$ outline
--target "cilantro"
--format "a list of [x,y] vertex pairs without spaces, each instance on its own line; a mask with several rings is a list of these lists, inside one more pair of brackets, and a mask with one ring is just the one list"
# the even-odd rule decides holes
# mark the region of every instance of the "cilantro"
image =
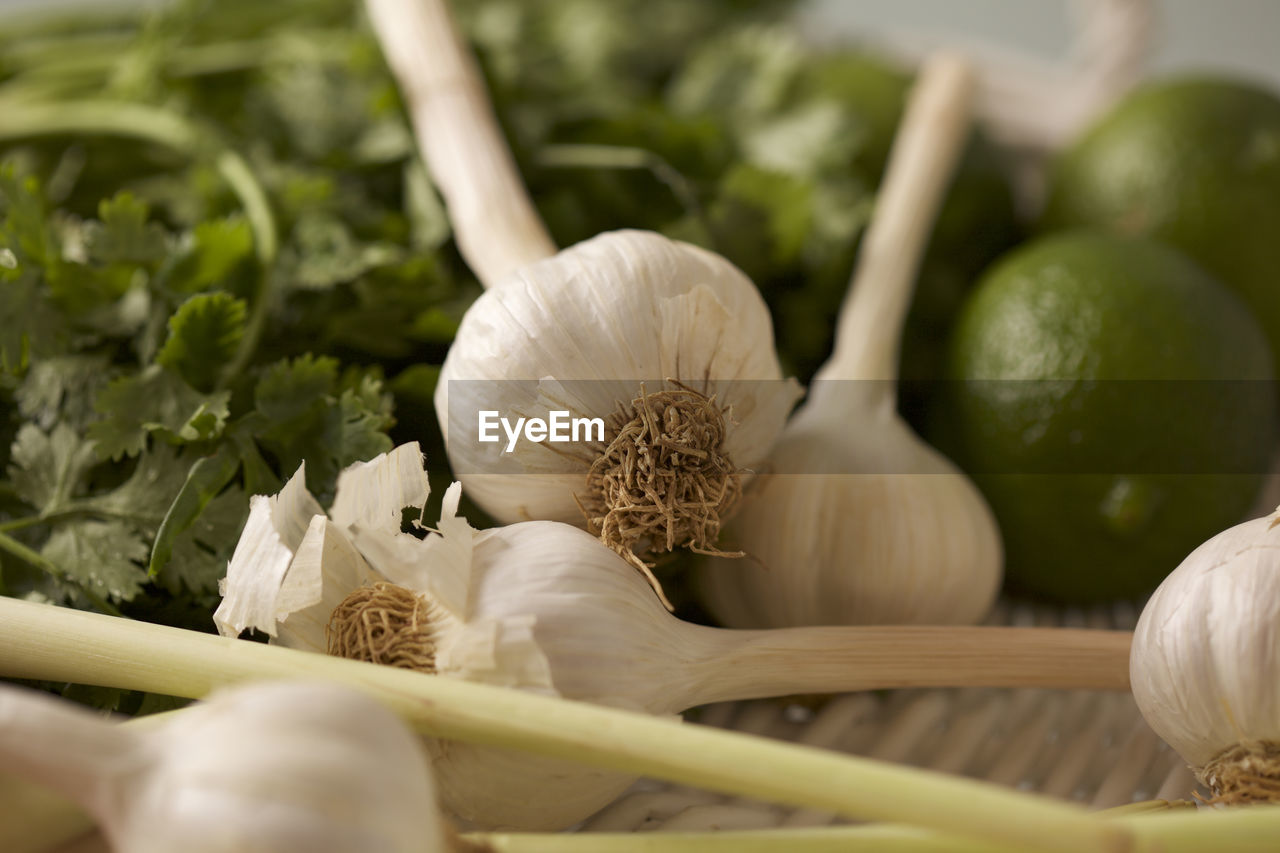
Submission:
[[283,470],[293,471],[305,458],[309,488],[323,496],[331,491],[330,484],[342,467],[392,449],[392,443],[385,431],[393,424],[389,397],[383,392],[380,379],[363,371],[341,377],[338,360],[327,357],[315,357],[308,354],[270,367],[258,382],[254,392],[255,408],[264,421],[259,433],[262,444],[274,454]]
[[105,264],[118,263],[145,263],[158,261],[166,255],[168,236],[162,226],[148,221],[149,205],[125,190],[98,205],[100,222],[95,224],[86,241],[89,255],[92,260]]
[[10,481],[17,496],[43,514],[48,514],[63,508],[83,489],[88,471],[97,460],[93,445],[82,440],[73,429],[65,424],[58,424],[48,435],[35,425],[29,423],[20,428],[11,450]]
[[222,291],[193,295],[168,319],[169,336],[156,356],[155,363],[174,370],[192,387],[206,391],[212,390],[224,367],[234,356],[244,335],[247,309],[245,302]]
[[203,394],[193,388],[174,372],[159,364],[154,364],[137,374],[115,380],[98,395],[96,407],[103,418],[89,426],[89,435],[98,442],[98,452],[103,458],[119,459],[124,456],[136,456],[144,450],[148,436],[153,434],[162,440],[174,443],[187,443],[212,439],[220,436],[228,418],[230,393],[225,391]]
[[182,293],[194,293],[219,286],[232,277],[238,267],[251,257],[253,249],[253,238],[247,223],[242,216],[237,215],[198,223],[191,232],[189,245],[184,249],[166,278],[166,285]]
[[78,583],[80,587],[115,601],[128,601],[140,593],[147,578],[143,565],[149,550],[141,536],[124,523],[111,521],[81,520],[60,525],[55,529],[41,551],[42,556],[62,569],[66,578]]

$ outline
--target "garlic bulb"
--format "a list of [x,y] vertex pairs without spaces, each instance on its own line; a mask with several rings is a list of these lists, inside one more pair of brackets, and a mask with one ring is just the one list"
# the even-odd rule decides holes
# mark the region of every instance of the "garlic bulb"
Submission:
[[126,727],[54,698],[14,687],[0,686],[0,763],[9,773],[49,786],[92,814],[114,850],[130,853],[242,853],[307,853],[359,851],[433,853],[451,850],[448,831],[434,804],[434,791],[426,758],[411,732],[395,715],[361,693],[332,684],[268,683],[219,692],[153,726]]
[[[536,521],[476,532],[457,514],[459,483],[447,491],[438,530],[422,539],[399,530],[399,505],[422,506],[427,498],[418,447],[409,445],[343,472],[331,516],[302,517],[310,511],[300,471],[277,498],[255,498],[246,530],[232,560],[218,617],[220,631],[233,637],[246,627],[262,629],[283,645],[661,715],[709,702],[766,696],[920,685],[1038,685],[1123,687],[1127,678],[1128,635],[1117,632],[1036,631],[1029,629],[814,628],[775,631],[730,631],[685,623],[668,613],[641,573],[585,531],[558,522]],[[480,826],[550,829],[571,825],[609,802],[632,781],[626,777],[490,748],[427,740],[443,804],[452,813]]]
[[[663,380],[676,379],[715,402],[712,418],[722,423],[722,433],[703,446],[686,441],[687,452],[720,454],[731,472],[763,463],[800,391],[795,381],[784,381],[774,349],[770,315],[756,288],[737,268],[713,253],[648,232],[622,231],[604,234],[521,269],[484,293],[467,312],[442,368],[435,401],[453,469],[471,498],[502,523],[542,518],[583,525],[582,502],[591,500],[589,472],[624,424],[637,416],[632,401],[645,392],[669,391]],[[521,441],[480,442],[478,432],[479,412],[493,410],[514,421],[519,417],[549,419],[552,411],[566,411],[570,418],[605,418],[605,439],[564,443]],[[657,437],[642,436],[632,442],[641,453],[659,450]],[[679,401],[664,406],[658,417],[668,419],[689,408]],[[602,496],[598,516],[615,507]],[[625,418],[613,419],[621,403],[628,410]],[[714,545],[716,529],[701,545]]]
[[1131,659],[1131,677],[1134,699],[1151,728],[1180,754],[1222,803],[1280,801],[1280,598],[1280,510],[1225,530],[1196,549],[1163,581],[1144,608],[1135,631]]
[[[545,518],[585,526],[641,569],[647,553],[685,546],[713,552],[721,525],[743,488],[742,476],[763,461],[800,393],[796,383],[783,380],[767,307],[752,282],[727,260],[704,250],[643,231],[608,232],[556,254],[511,163],[473,60],[457,33],[444,0],[366,0],[366,8],[406,100],[428,168],[442,189],[464,256],[488,289],[466,313],[441,372],[435,402],[451,464],[475,502],[502,523]],[[547,423],[557,411],[566,423],[599,421],[599,430],[568,441],[481,437],[484,413],[511,423]]]
[[851,294],[841,312],[833,356],[816,376],[809,397],[790,424],[730,526],[725,542],[748,553],[745,561],[709,560],[702,577],[704,596],[720,620],[733,627],[774,627],[811,624],[906,623],[971,623],[981,620],[995,599],[1002,574],[1002,548],[994,517],[978,490],[958,468],[915,435],[895,410],[897,350],[915,273],[941,199],[967,133],[973,77],[965,63],[940,56],[923,67],[897,135],[870,229],[863,242]]

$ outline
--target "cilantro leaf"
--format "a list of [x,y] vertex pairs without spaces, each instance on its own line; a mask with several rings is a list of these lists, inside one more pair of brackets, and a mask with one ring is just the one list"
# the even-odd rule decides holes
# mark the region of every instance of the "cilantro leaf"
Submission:
[[403,252],[393,245],[382,243],[363,243],[355,238],[348,227],[339,218],[318,214],[303,216],[293,233],[294,248],[289,252],[288,263],[292,271],[291,280],[295,286],[303,289],[322,290],[353,280],[370,270],[395,263],[403,259]]
[[264,373],[255,390],[255,405],[264,422],[259,434],[264,446],[276,456],[280,469],[291,472],[306,458],[308,486],[319,495],[328,495],[339,469],[354,462],[365,460],[390,449],[393,444],[385,432],[392,424],[390,396],[383,391],[380,379],[363,373],[340,378],[336,359],[306,355],[275,364]]
[[146,573],[141,564],[147,558],[148,548],[139,534],[124,523],[115,521],[77,520],[57,525],[41,550],[42,555],[57,567],[66,577],[84,588],[116,602],[129,601],[140,593],[146,581]]
[[83,501],[85,506],[118,517],[128,517],[149,531],[159,525],[182,487],[191,461],[183,457],[177,448],[167,444],[157,443],[139,456],[136,466],[127,480],[111,491],[95,495]]
[[180,292],[194,293],[222,285],[233,275],[238,267],[252,256],[253,248],[252,234],[244,218],[238,215],[199,223],[192,229],[190,242],[167,276],[166,285]]
[[12,256],[12,262],[6,264],[6,275],[11,276],[13,271],[22,269],[26,266],[45,266],[56,262],[60,255],[55,233],[49,222],[45,203],[38,180],[32,176],[19,178],[13,165],[0,166],[0,199],[6,214],[0,225],[0,247],[7,248]]
[[167,564],[176,539],[198,521],[216,495],[225,487],[240,469],[241,461],[233,444],[225,443],[216,454],[199,458],[191,467],[179,491],[165,512],[153,542],[148,570],[153,577]]
[[99,395],[94,408],[104,417],[90,426],[89,435],[98,442],[98,452],[104,458],[118,459],[139,454],[145,449],[147,436],[152,434],[169,443],[187,443],[215,438],[222,434],[229,414],[230,393],[226,391],[202,394],[183,381],[181,377],[161,365],[152,365],[135,375],[123,377],[112,382]]
[[155,358],[157,363],[174,370],[192,387],[206,391],[211,390],[228,362],[232,359],[244,335],[247,309],[244,301],[222,291],[192,296],[169,318],[169,336]]
[[225,576],[227,564],[247,517],[247,502],[244,492],[237,488],[230,488],[212,500],[192,525],[176,537],[173,544],[172,557],[160,572],[161,582],[173,592],[183,590],[199,595],[216,594],[219,580]]
[[104,264],[119,263],[143,264],[158,261],[166,255],[168,250],[168,234],[161,225],[148,222],[149,205],[129,192],[123,191],[99,204],[99,221],[86,236],[87,249],[91,259]]
[[42,286],[39,274],[31,268],[12,280],[0,275],[0,370],[10,373],[19,373],[30,365],[32,359],[63,352],[70,337],[69,324],[49,298],[46,288]]
[[80,429],[94,418],[93,401],[97,394],[107,383],[110,376],[108,359],[98,354],[57,356],[32,363],[22,383],[15,392],[19,413],[43,429],[51,429],[59,420]]
[[84,488],[87,474],[97,460],[92,443],[82,440],[75,430],[61,422],[48,434],[32,423],[27,423],[20,429],[10,451],[11,458],[10,475],[17,496],[43,514],[51,512],[63,507]]

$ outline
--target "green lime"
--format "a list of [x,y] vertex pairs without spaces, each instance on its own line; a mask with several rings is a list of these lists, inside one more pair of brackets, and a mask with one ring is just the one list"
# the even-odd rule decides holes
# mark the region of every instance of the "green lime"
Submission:
[[1048,228],[1097,227],[1117,234],[1154,236],[1176,247],[1232,288],[1250,305],[1268,335],[1276,358],[1280,359],[1280,187],[1280,98],[1268,91],[1237,81],[1213,78],[1181,78],[1153,83],[1130,94],[1061,157],[1055,168],[1043,224]]
[[1097,601],[1141,595],[1150,590],[1199,543],[1242,519],[1261,484],[1276,427],[1270,348],[1258,323],[1236,295],[1176,250],[1150,240],[1076,231],[1042,238],[1005,256],[983,278],[963,305],[948,354],[949,393],[945,427],[934,438],[970,474],[991,503],[1003,533],[1010,587],[1061,601]]

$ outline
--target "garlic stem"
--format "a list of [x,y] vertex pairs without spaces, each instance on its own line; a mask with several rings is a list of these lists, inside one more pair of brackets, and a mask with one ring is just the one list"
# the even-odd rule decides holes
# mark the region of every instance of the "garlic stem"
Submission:
[[1129,689],[1130,632],[1055,628],[903,626],[804,627],[753,631],[739,631],[688,626],[717,643],[720,652],[705,659],[691,680],[691,706],[723,701],[807,693],[826,693],[913,687],[1032,687],[1123,690]]
[[969,113],[975,86],[973,70],[959,57],[942,54],[929,59],[921,69],[901,123],[877,197],[871,224],[862,242],[849,293],[838,318],[833,355],[815,375],[815,380],[885,380],[879,393],[892,402],[894,396],[901,331],[923,252],[969,129]]
[[1124,851],[1132,849],[1132,833],[1088,815],[1081,808],[971,780],[666,720],[651,716],[298,651],[0,597],[0,676],[62,680],[198,698],[220,685],[272,678],[321,678],[344,683],[373,695],[424,732],[435,736],[516,749],[755,798],[829,810],[851,818],[897,821],[1033,850]]
[[461,253],[484,286],[488,288],[512,270],[555,254],[555,248],[519,176],[513,157],[502,135],[478,69],[452,21],[445,0],[366,0],[366,8],[388,63],[402,91],[427,168],[443,194]]

